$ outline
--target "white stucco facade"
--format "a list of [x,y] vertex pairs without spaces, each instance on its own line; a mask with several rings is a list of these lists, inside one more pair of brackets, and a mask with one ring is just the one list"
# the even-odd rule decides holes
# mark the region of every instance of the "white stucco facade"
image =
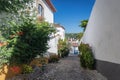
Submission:
[[[38,4],[41,4],[43,8],[43,16],[45,20],[46,21],[50,23],[54,23],[54,13],[46,2],[45,0],[37,0],[36,3],[37,4],[36,8],[38,9]],[[38,13],[38,15],[39,15],[39,14]]]
[[[50,23],[54,23],[54,13],[50,8],[48,4],[47,4],[45,0],[40,0],[40,2],[42,5],[44,9],[44,15],[45,21],[49,22]],[[57,54],[58,52],[57,46],[57,42],[56,38],[51,38],[49,42],[48,40],[48,48],[49,46],[48,53],[50,53]],[[38,3],[39,5],[39,2]]]
[[62,27],[56,27],[57,31],[57,33],[56,34],[60,37],[58,38],[64,40],[65,38],[65,29]]
[[[59,41],[60,39],[65,40],[65,28],[59,24],[53,24],[54,28],[55,26],[56,31],[55,36],[54,34],[56,43],[54,44],[58,45],[59,43]],[[58,51],[58,48],[57,49]]]
[[57,45],[58,41],[56,38],[54,38],[50,39],[50,41],[48,43],[49,46],[48,53],[57,54],[58,54],[58,49]]
[[[51,24],[55,23],[54,22],[54,12],[51,8],[50,6],[52,5],[52,3],[46,2],[48,0],[35,0],[34,5],[34,6],[37,10],[38,12],[38,5],[41,5],[43,9],[43,15],[42,16],[45,20],[46,21],[50,23]],[[56,38],[51,38],[48,42],[48,46],[49,48],[46,54],[50,55],[48,54],[51,53],[57,54],[58,52],[57,46],[57,42],[58,42]],[[41,16],[39,14],[39,12],[37,16]],[[51,0],[49,0],[49,1],[50,1]],[[48,3],[49,3],[49,4],[48,5]],[[51,4],[51,5],[50,5],[50,4]]]
[[72,39],[72,38],[68,40],[69,48],[70,49],[69,53],[72,54],[79,54],[79,48],[78,50],[79,42],[79,41],[75,39]]
[[120,64],[120,41],[119,43],[120,39],[120,0],[96,0],[96,2],[93,8],[86,30],[82,39],[83,42],[88,43],[89,43],[93,50],[95,58],[99,60],[111,62]]

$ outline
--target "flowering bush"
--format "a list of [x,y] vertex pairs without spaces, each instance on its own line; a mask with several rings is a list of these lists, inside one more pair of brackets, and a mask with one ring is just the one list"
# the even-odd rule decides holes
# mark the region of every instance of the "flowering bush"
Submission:
[[[4,54],[5,56],[5,60],[6,59],[11,63],[26,64],[26,63],[29,64],[37,55],[41,55],[41,56],[47,51],[48,47],[48,40],[50,39],[49,35],[50,35],[54,32],[54,28],[48,23],[43,21],[41,22],[40,23],[33,19],[32,17],[28,16],[26,17],[21,17],[21,24],[18,24],[18,23],[14,21],[10,21],[9,24],[11,25],[9,25],[10,27],[3,29],[1,29],[5,27],[1,27],[0,30],[2,34],[0,35],[3,36],[6,40],[7,42],[8,40],[8,43],[4,42],[6,43],[0,43],[0,46],[3,46],[8,45],[6,46],[6,50],[4,50],[4,52],[0,52],[1,53],[3,53],[1,54],[0,54],[1,56],[0,57],[3,56],[2,54]],[[10,53],[10,55],[7,59],[7,57],[5,54],[9,54]],[[7,50],[9,50],[10,48],[11,52],[8,53]],[[1,37],[0,39],[1,41]]]
[[32,16],[29,16],[29,14],[23,14],[19,15],[14,15],[8,18],[7,17],[5,22],[2,20],[0,20],[4,22],[3,24],[1,21],[0,27],[0,66],[7,63],[14,64],[12,63],[19,64],[28,64],[38,55],[43,56],[43,54],[47,51],[48,47],[48,42],[50,38],[49,35],[51,35],[55,30],[52,26],[52,25],[47,22],[42,21],[40,22],[39,22],[33,18],[36,18]]
[[17,33],[15,35],[17,34],[17,37],[13,37],[15,38],[11,39],[12,41],[12,45],[14,45],[14,48],[12,57],[11,61],[16,61],[20,63],[29,63],[38,55],[43,55],[46,51],[48,48],[48,43],[47,45],[49,38],[50,40],[49,36],[54,30],[51,26],[50,28],[50,24],[46,22],[37,23],[32,20],[31,18],[26,18],[28,19],[23,19],[23,24],[19,26],[18,30],[20,31],[16,31]]

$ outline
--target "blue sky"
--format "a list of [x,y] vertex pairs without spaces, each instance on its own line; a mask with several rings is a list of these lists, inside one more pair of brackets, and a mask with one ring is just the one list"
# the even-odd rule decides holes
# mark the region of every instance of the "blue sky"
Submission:
[[52,0],[53,3],[57,11],[54,15],[55,23],[58,23],[65,27],[67,33],[75,33],[82,32],[82,28],[79,27],[78,25],[79,25],[81,20],[88,19],[89,19],[91,12],[92,9],[94,4],[95,0]]

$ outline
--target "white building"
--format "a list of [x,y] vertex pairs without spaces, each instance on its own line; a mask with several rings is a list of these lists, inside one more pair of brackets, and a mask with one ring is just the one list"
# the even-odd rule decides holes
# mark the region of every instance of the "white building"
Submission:
[[37,10],[38,16],[40,16],[44,18],[45,20],[46,21],[50,23],[54,23],[54,12],[56,12],[56,10],[52,3],[51,4],[51,0],[35,0],[33,4],[34,8]]
[[79,54],[78,46],[79,46],[78,40],[70,39],[69,38],[68,42],[70,45],[70,54]]
[[54,6],[53,5],[50,0],[37,0],[33,3],[38,5],[34,6],[37,7],[38,12],[38,16],[40,16],[44,18],[45,20],[46,21],[53,24],[53,27],[55,27],[57,32],[55,32],[57,33],[53,35],[53,38],[52,36],[49,42],[48,41],[49,46],[48,53],[51,53],[58,54],[58,49],[57,44],[58,46],[58,41],[59,39],[63,39],[64,41],[65,37],[65,28],[62,26],[58,24],[54,24],[54,12],[56,12],[56,10]]
[[[41,17],[45,19],[45,21],[46,21],[52,24],[54,23],[54,12],[56,12],[56,10],[54,6],[53,5],[50,0],[36,0],[34,3],[34,5],[37,5],[35,6],[38,12],[38,17]],[[49,47],[48,45],[49,48],[47,53],[52,53],[57,54],[58,53],[57,44],[58,41],[57,40],[55,37],[52,37],[48,43]]]
[[96,2],[93,8],[85,33],[82,39],[83,42],[85,43],[89,43],[93,50],[96,61],[96,69],[108,78],[108,80],[120,80],[120,0],[96,0]]
[[64,40],[65,38],[65,28],[59,24],[54,24],[54,28],[55,27],[57,32],[56,32],[55,36],[56,34],[58,38]]
[[58,44],[60,43],[58,43],[60,39],[65,40],[65,28],[59,24],[53,24],[54,28],[55,26],[56,32],[54,36],[56,42],[53,44],[57,45],[57,51],[58,49]]

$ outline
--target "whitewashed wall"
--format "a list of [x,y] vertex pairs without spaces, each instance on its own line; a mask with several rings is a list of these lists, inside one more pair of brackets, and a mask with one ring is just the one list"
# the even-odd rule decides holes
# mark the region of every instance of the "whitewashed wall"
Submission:
[[[44,10],[44,15],[45,21],[49,22],[50,23],[54,23],[54,13],[50,8],[48,4],[47,4],[45,0],[38,0],[37,5],[39,4],[41,4],[43,6]],[[49,42],[48,40],[48,44],[49,48],[48,51],[49,53],[53,53],[57,54],[58,53],[57,44],[57,39],[56,38],[52,38],[52,40],[51,38]],[[37,7],[39,6],[35,6]]]
[[57,27],[56,30],[57,28],[57,33],[55,34],[59,34],[59,38],[64,40],[65,38],[65,29],[64,29],[61,27]]
[[50,40],[48,43],[49,46],[48,53],[58,54],[58,50],[57,45],[58,40],[55,38],[51,39]]
[[[54,16],[53,12],[48,5],[45,0],[38,0],[37,4],[40,4],[43,6],[44,10],[44,15],[45,21],[49,22],[50,23],[54,23]],[[38,5],[36,6],[38,9]]]
[[96,2],[94,6],[93,10],[91,14],[87,28],[84,35],[82,39],[85,43],[89,43],[93,48],[93,50],[95,54],[95,58],[99,60],[108,61],[108,62],[119,63],[120,65],[120,0],[96,0]]

